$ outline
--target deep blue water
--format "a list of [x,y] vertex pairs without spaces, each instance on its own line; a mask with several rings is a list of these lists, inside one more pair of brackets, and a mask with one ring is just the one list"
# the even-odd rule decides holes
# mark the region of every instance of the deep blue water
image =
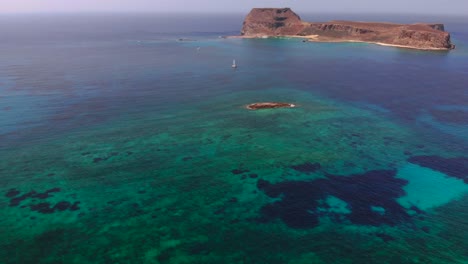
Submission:
[[[442,22],[450,33],[457,49],[447,52],[433,52],[401,49],[361,43],[304,43],[296,39],[225,39],[220,36],[238,35],[244,15],[142,14],[50,14],[46,15],[0,15],[0,162],[0,258],[3,263],[465,263],[468,258],[468,208],[468,19],[461,17],[320,14],[301,15],[305,20],[318,21],[341,19],[398,22]],[[243,106],[256,101],[285,101],[297,104],[297,108],[248,112]],[[234,58],[239,66],[235,71],[230,66]]]

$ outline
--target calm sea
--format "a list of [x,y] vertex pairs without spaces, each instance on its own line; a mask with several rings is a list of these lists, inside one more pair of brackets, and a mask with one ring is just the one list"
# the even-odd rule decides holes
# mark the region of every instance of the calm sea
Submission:
[[[361,43],[304,43],[298,39],[226,39],[221,36],[238,35],[245,15],[141,14],[50,14],[46,15],[0,15],[0,263],[177,263],[468,263],[468,21],[465,17],[317,14],[302,15],[305,20],[322,21],[341,19],[395,22],[443,22],[457,48],[449,52],[431,52],[393,48]],[[297,108],[254,111],[245,110],[246,104],[264,101],[282,101],[297,104]],[[235,59],[239,68],[230,68]]]

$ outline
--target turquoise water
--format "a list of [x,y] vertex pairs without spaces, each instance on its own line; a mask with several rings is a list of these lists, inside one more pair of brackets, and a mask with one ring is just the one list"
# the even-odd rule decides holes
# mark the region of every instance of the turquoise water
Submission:
[[[468,102],[468,35],[465,21],[447,17],[447,30],[452,31],[457,50],[449,52],[426,52],[398,49],[366,44],[303,43],[299,40],[256,40],[224,39],[217,36],[236,33],[243,17],[229,17],[222,23],[209,23],[199,17],[186,17],[176,21],[146,16],[123,15],[113,16],[27,18],[5,17],[0,28],[7,40],[0,44],[0,170],[0,260],[5,263],[467,263],[468,249],[468,123],[466,107]],[[297,104],[298,108],[249,111],[244,105],[259,101],[283,101]],[[233,58],[238,62],[238,69],[230,68]],[[169,28],[163,28],[160,21],[168,21]],[[180,37],[195,41],[179,41]],[[18,31],[11,30],[12,22]]]

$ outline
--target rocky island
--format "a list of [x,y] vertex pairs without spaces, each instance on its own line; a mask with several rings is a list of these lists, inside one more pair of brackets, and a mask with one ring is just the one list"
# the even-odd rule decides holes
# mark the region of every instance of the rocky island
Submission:
[[279,108],[291,108],[296,107],[296,105],[291,103],[277,102],[256,102],[258,103],[253,103],[246,106],[247,109],[252,110],[266,109]]
[[450,34],[444,30],[444,24],[428,24],[424,23],[410,24],[401,24],[378,22],[331,21],[327,22],[303,22],[300,17],[289,8],[253,8],[245,19],[241,33],[242,37],[249,38],[282,37],[300,37],[309,41],[320,42],[364,42],[405,48],[409,48],[425,50],[448,50],[456,48],[450,41]]

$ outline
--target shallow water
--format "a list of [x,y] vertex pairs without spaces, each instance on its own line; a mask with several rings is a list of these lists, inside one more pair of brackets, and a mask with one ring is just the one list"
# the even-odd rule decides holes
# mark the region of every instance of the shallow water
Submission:
[[[217,36],[234,34],[242,22],[242,16],[230,16],[221,24],[218,17],[154,17],[146,15],[3,17],[0,29],[7,40],[0,44],[0,211],[1,263],[467,263],[468,169],[468,74],[468,22],[457,18],[442,18],[458,49],[450,52],[426,52],[352,43],[303,43],[299,40],[245,39],[224,39]],[[258,101],[283,101],[297,104],[298,108],[248,111],[244,105]],[[234,70],[230,66],[234,58],[240,67]],[[398,21],[411,22],[411,18],[397,17]],[[195,41],[179,41],[180,37]]]

